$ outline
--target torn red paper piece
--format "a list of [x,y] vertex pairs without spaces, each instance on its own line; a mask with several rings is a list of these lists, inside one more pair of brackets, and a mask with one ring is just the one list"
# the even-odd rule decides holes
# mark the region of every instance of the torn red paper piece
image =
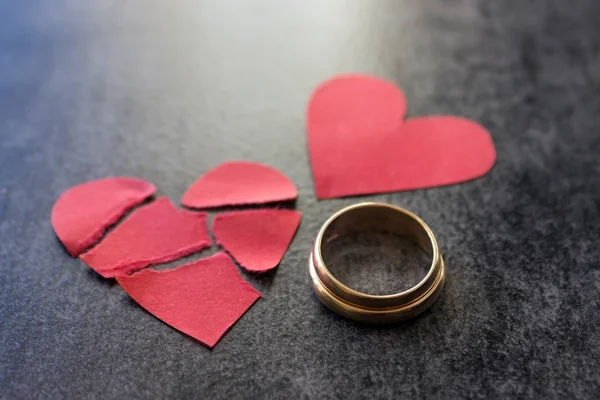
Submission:
[[61,195],[54,205],[51,215],[51,223],[58,237],[64,245],[71,256],[75,257],[100,240],[106,229],[115,223],[132,208],[140,204],[155,193],[156,189],[154,185],[144,180],[128,177],[110,177],[77,185],[69,189]]
[[176,329],[204,343],[212,348],[230,327],[248,310],[253,303],[261,297],[260,293],[242,279],[229,257],[223,253],[218,253],[210,257],[171,270],[157,271],[148,269],[129,276],[118,276],[117,281],[128,294],[142,307],[159,319]]
[[214,168],[198,179],[187,191],[182,198],[182,205],[192,208],[208,208],[235,205],[260,204],[272,202],[294,200],[297,196],[297,190],[292,181],[280,172],[268,166],[253,162],[235,161],[222,164]]
[[166,198],[160,198],[154,202],[134,212],[110,233],[95,247],[80,256],[85,263],[105,278],[131,273],[152,264],[162,263],[175,260],[210,246],[211,241],[207,231],[206,222],[206,213],[201,213],[179,210]]
[[316,89],[309,104],[307,125],[310,157],[317,197],[321,199],[364,194],[418,189],[459,183],[482,176],[490,170],[495,161],[495,149],[490,135],[485,128],[474,122],[460,117],[446,116],[436,116],[416,118],[401,123],[405,109],[404,99],[400,91],[389,83],[368,77],[351,76],[332,79]]
[[215,217],[213,224],[213,233],[218,243],[247,270],[257,272],[263,272],[278,266],[293,238],[301,220],[301,213],[290,210],[260,209],[262,210],[237,211],[220,214]]

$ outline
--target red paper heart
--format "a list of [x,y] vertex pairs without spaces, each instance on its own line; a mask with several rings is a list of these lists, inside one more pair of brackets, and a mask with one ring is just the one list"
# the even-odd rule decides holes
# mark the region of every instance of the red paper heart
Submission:
[[198,179],[187,191],[182,198],[182,205],[192,208],[207,208],[234,205],[256,204],[292,200],[297,197],[297,190],[292,181],[280,172],[268,166],[252,162],[236,161],[222,164],[214,168]]
[[495,160],[495,150],[489,133],[477,123],[460,117],[442,116],[414,118],[403,123],[405,108],[404,98],[400,90],[391,84],[376,78],[354,75],[335,78],[325,83],[315,90],[309,104],[307,122],[309,149],[317,197],[321,199],[363,194],[399,191],[447,185],[462,182],[482,176],[491,168]]
[[143,180],[129,177],[112,177],[88,182],[74,186],[62,194],[53,206],[51,217],[51,223],[57,235],[72,257],[77,256],[100,239],[107,228],[117,222],[128,210],[141,203],[155,193],[156,189],[152,184]]
[[179,210],[166,198],[160,198],[154,202],[135,211],[125,220],[111,232],[96,246],[80,256],[85,263],[105,278],[127,274],[151,265],[175,260],[210,246],[210,238],[207,231],[206,222],[206,213],[194,212]]
[[283,257],[293,238],[301,219],[301,213],[289,210],[260,209],[262,210],[237,211],[220,214],[215,217],[213,224],[213,233],[218,243],[226,250],[247,270],[257,272],[264,272],[277,266]]
[[242,279],[228,256],[223,253],[217,253],[211,257],[190,263],[171,270],[157,271],[147,269],[129,276],[118,276],[117,280],[122,287],[137,303],[159,319],[176,329],[191,336],[212,348],[227,330],[238,320],[261,295]]

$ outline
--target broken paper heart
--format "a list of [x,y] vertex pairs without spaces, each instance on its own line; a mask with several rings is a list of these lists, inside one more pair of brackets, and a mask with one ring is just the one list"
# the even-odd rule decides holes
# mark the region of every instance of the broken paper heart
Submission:
[[211,349],[223,335],[250,307],[253,303],[261,297],[260,293],[243,280],[228,256],[223,253],[218,253],[210,257],[181,266],[171,270],[157,271],[147,269],[129,276],[118,276],[117,281],[130,297],[146,310],[170,326],[204,343]]
[[186,192],[182,198],[182,205],[191,208],[208,208],[237,205],[260,204],[293,200],[297,197],[297,190],[292,181],[280,172],[268,166],[253,162],[235,161],[221,164],[200,177]]
[[75,257],[100,240],[106,229],[114,224],[132,208],[140,204],[155,193],[156,189],[151,183],[136,178],[124,177],[110,177],[77,185],[64,192],[55,203],[51,215],[51,223],[57,235],[71,256]]
[[[211,243],[206,224],[207,213],[179,210],[166,198],[161,198],[135,210],[103,238],[103,234],[129,211],[154,194],[156,189],[152,184],[135,178],[107,178],[75,186],[65,192],[54,205],[51,224],[71,255],[77,256],[103,277],[115,277],[127,293],[144,308],[164,322],[204,343],[212,348],[222,336],[261,295],[244,281],[227,255],[222,253],[170,270],[162,271],[146,270],[129,275],[150,265],[172,261],[208,247]],[[279,264],[289,245],[299,224],[301,214],[295,211],[270,209],[223,213],[215,217],[215,235],[219,243],[247,269],[254,271],[265,271]],[[220,165],[199,179],[184,197],[184,204],[191,207],[214,207],[238,204],[255,204],[291,200],[297,197],[296,187],[286,176],[268,166],[247,162],[233,162]]]
[[317,197],[322,199],[364,194],[419,189],[454,184],[480,177],[489,171],[494,163],[496,155],[493,143],[487,130],[475,122],[464,118],[452,116],[434,116],[415,118],[404,121],[406,105],[402,92],[392,84],[381,79],[362,75],[346,75],[333,78],[319,86],[313,93],[308,105],[307,118],[308,143],[314,181]]

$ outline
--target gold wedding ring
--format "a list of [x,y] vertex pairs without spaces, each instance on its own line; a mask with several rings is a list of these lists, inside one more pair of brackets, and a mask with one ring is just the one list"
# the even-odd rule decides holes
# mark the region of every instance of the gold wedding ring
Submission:
[[[443,259],[432,231],[419,217],[404,209],[392,205],[380,203],[361,203],[342,209],[327,220],[320,230],[314,244],[309,261],[309,270],[313,288],[320,301],[333,311],[338,314],[356,321],[372,323],[391,323],[408,319],[416,316],[430,307],[438,297],[445,279],[445,268]],[[322,249],[336,239],[346,235],[366,231],[373,231],[393,234],[408,240],[423,249],[433,260],[426,276],[415,286],[405,291],[389,295],[372,295],[359,292],[348,287],[335,278],[328,269],[323,260]]]

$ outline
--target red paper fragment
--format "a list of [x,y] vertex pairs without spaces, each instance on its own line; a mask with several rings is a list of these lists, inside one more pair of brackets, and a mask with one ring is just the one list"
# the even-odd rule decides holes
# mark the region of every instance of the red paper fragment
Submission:
[[375,78],[355,76],[333,78],[315,90],[308,108],[308,133],[309,149],[317,197],[321,199],[364,194],[418,189],[453,184],[480,177],[489,171],[495,161],[495,149],[489,133],[481,125],[461,117],[439,116],[415,118],[402,123],[405,110],[404,98],[399,90],[389,83]]
[[100,239],[107,228],[115,223],[129,210],[154,194],[156,190],[155,186],[148,182],[140,179],[127,177],[110,177],[77,185],[69,189],[61,195],[54,205],[51,215],[51,223],[57,235],[71,256],[75,257],[94,244]]
[[83,261],[102,276],[107,278],[130,273],[150,265],[175,260],[210,246],[211,241],[206,228],[206,213],[199,213],[182,210],[178,210],[167,198],[160,198],[154,202],[134,212],[110,233],[95,247],[80,256]]
[[148,269],[129,276],[118,276],[117,280],[122,287],[137,303],[159,319],[176,329],[204,343],[212,348],[230,327],[240,318],[261,295],[241,278],[229,257],[223,253],[218,253],[210,257],[171,270],[157,271]]
[[262,210],[237,211],[220,214],[215,217],[213,224],[213,233],[218,243],[226,250],[247,270],[257,272],[264,272],[277,266],[283,257],[295,234],[301,219],[301,213],[290,210],[260,209]]
[[292,181],[280,172],[268,166],[253,162],[235,161],[221,164],[211,170],[201,177],[187,190],[182,199],[182,204],[187,207],[194,208],[207,208],[233,205],[260,204],[272,202],[292,200],[297,197],[297,190]]

